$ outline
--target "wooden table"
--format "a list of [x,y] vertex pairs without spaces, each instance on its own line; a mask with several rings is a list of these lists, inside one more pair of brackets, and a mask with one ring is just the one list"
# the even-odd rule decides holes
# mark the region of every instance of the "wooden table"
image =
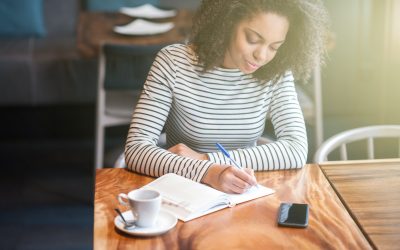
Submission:
[[379,249],[400,249],[400,159],[394,159],[390,160],[359,161],[337,162],[329,162],[321,165],[322,170],[330,181],[342,200],[373,246]]
[[[152,178],[129,172],[123,169],[99,169],[96,173],[94,226],[94,249],[371,249],[371,246],[347,211],[323,174],[318,165],[306,165],[302,170],[295,170],[258,172],[256,176],[259,183],[276,190],[275,194],[219,211],[185,223],[178,221],[177,226],[165,234],[157,237],[144,238],[136,237],[122,233],[114,226],[113,221],[116,215],[114,211],[115,206],[126,211],[126,208],[119,206],[116,198],[117,194],[140,187],[153,180]],[[276,222],[278,209],[281,202],[291,202],[306,203],[310,204],[309,226],[304,229],[278,227]]]
[[80,13],[77,31],[77,46],[81,55],[88,58],[97,56],[99,51],[100,45],[104,43],[121,44],[149,45],[160,44],[170,44],[184,41],[188,37],[191,27],[193,12],[188,10],[179,10],[175,17],[166,19],[152,20],[154,22],[174,22],[175,26],[172,30],[162,34],[147,36],[133,36],[117,34],[113,30],[114,26],[127,24],[136,19],[120,13],[100,12],[84,12]]

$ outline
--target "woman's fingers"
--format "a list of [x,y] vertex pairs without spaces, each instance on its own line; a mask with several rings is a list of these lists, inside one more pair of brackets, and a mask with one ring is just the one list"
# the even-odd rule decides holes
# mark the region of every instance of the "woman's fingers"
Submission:
[[246,192],[248,189],[257,184],[253,171],[249,169],[239,169],[235,167],[227,165],[223,165],[213,164],[208,170],[208,171],[202,180],[202,182],[209,185],[214,188],[227,193],[235,193],[240,194]]
[[257,182],[254,175],[254,171],[252,169],[248,169],[246,168],[244,169],[236,169],[236,172],[235,170],[234,174],[243,181],[247,183],[248,185],[252,186],[257,185]]
[[253,177],[246,172],[240,169],[234,168],[236,167],[229,166],[222,172],[220,177],[220,181],[224,190],[224,191],[232,193],[243,193],[249,189],[249,188],[255,184],[253,184],[254,182]]
[[251,177],[252,186],[254,186],[258,185],[258,183],[254,173],[254,170],[252,169],[246,168],[244,169]]

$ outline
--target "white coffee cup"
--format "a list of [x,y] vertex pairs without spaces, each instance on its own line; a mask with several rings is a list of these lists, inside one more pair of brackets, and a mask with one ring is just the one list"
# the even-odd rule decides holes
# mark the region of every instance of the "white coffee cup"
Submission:
[[130,207],[136,225],[140,227],[150,227],[154,225],[160,210],[162,198],[161,200],[161,195],[158,191],[152,190],[138,189],[130,192],[128,194],[122,193],[119,194],[118,197],[120,204]]

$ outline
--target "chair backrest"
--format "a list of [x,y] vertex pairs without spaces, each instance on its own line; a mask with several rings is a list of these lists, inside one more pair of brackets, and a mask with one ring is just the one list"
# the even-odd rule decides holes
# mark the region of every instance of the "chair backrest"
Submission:
[[156,55],[166,44],[152,45],[129,45],[103,44],[101,47],[98,68],[97,100],[96,107],[96,135],[95,164],[96,168],[103,168],[103,163],[105,128],[113,126],[128,125],[131,120],[132,113],[138,100],[150,68]]
[[[321,145],[317,151],[314,156],[314,162],[318,163],[328,161],[328,155],[334,150],[340,147],[340,160],[347,160],[347,149],[346,144],[357,141],[362,140],[367,140],[367,147],[368,159],[375,159],[374,150],[374,138],[399,138],[399,148],[400,146],[400,125],[379,125],[377,126],[370,126],[357,128],[345,131],[340,133],[333,136],[327,140]],[[399,153],[398,157],[400,157],[400,147],[399,149]]]
[[166,46],[165,44],[153,45],[129,45],[105,44],[102,47],[99,62],[99,81],[103,88],[109,90],[141,90],[147,76],[147,74],[159,50]]

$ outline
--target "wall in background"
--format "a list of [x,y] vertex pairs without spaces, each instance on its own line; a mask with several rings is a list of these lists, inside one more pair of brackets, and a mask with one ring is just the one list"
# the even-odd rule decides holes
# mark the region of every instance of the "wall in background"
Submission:
[[381,109],[383,110],[381,119],[386,122],[395,123],[399,123],[400,111],[399,113],[400,95],[400,1],[396,0],[387,0],[382,2],[376,0],[374,8],[378,8],[383,10],[375,17],[376,21],[383,20],[383,57],[381,67],[383,88],[381,92],[381,99],[383,100]]
[[[355,0],[351,1],[341,0],[324,0],[330,13],[332,22],[331,28],[335,35],[335,47],[329,54],[330,58],[323,70],[322,80],[325,138],[344,130],[360,126],[365,126],[375,124],[400,124],[400,114],[399,110],[400,102],[400,6],[399,0]],[[361,153],[356,151],[353,156],[357,157]]]

